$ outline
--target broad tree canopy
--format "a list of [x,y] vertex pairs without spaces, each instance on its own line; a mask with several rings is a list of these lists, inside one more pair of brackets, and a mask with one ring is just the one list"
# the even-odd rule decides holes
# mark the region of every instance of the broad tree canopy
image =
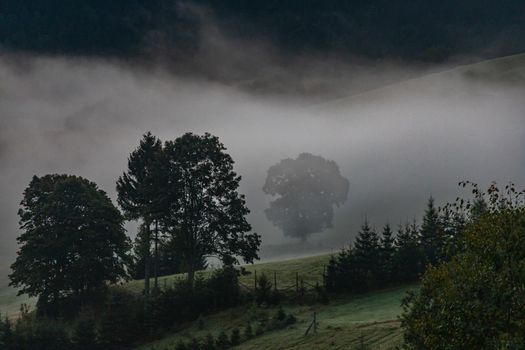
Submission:
[[299,238],[304,241],[311,234],[321,232],[332,226],[333,214],[333,207],[342,205],[346,200],[349,187],[349,183],[347,179],[341,176],[339,168],[335,162],[307,153],[302,153],[295,159],[286,159],[269,168],[263,191],[271,196],[278,196],[265,211],[267,218],[283,231],[285,236]]
[[197,264],[202,256],[216,256],[227,264],[236,263],[239,256],[248,264],[258,257],[258,250],[260,243],[260,235],[251,232],[251,226],[245,219],[250,210],[246,207],[245,196],[237,191],[241,178],[233,170],[234,160],[225,152],[225,148],[217,137],[207,133],[201,136],[187,133],[173,141],[166,142],[164,147],[165,159],[168,163],[169,173],[167,191],[169,198],[169,213],[164,220],[164,225],[173,236],[185,255],[189,270],[189,280],[193,284],[193,273]]
[[26,293],[32,296],[39,296],[39,304],[55,303],[70,296],[81,296],[103,287],[110,282],[116,282],[127,275],[125,267],[129,259],[128,252],[130,245],[123,226],[123,218],[104,191],[98,189],[96,184],[80,177],[68,175],[48,175],[41,177],[34,176],[24,193],[19,212],[20,220],[20,227],[23,232],[18,239],[20,246],[17,259],[12,266],[11,285],[21,288],[19,294]]

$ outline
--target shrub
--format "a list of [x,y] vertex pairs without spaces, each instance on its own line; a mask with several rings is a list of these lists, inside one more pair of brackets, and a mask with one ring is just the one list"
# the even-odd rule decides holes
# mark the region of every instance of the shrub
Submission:
[[272,291],[272,285],[265,273],[262,273],[259,278],[258,276],[257,283],[257,288],[255,292],[255,298],[257,305],[268,304],[270,303],[270,299]]
[[230,347],[230,343],[228,337],[224,331],[222,331],[218,336],[216,342],[216,348],[219,350],[227,349]]
[[262,335],[264,333],[264,329],[265,327],[259,324],[256,328],[255,331],[255,335],[258,336]]
[[99,336],[101,345],[105,349],[121,349],[135,341],[137,336],[144,332],[141,321],[142,315],[142,304],[141,300],[129,292],[119,289],[113,289],[110,294],[108,299],[105,304],[105,311],[102,315],[99,325]]
[[94,321],[90,318],[80,318],[76,323],[73,331],[72,338],[73,348],[76,350],[94,350],[99,349],[99,344]]
[[68,350],[72,348],[72,345],[63,327],[61,327],[54,322],[50,322],[49,320],[35,320],[24,318],[17,321],[12,336],[11,350]]
[[230,344],[233,346],[239,345],[241,340],[240,336],[240,332],[238,328],[234,328],[236,329],[233,329],[230,337]]
[[197,320],[197,325],[199,330],[203,330],[205,327],[205,321],[202,315],[201,314]]
[[202,350],[214,350],[216,349],[214,337],[209,333],[208,333],[205,338],[202,348]]
[[244,331],[244,336],[245,340],[248,340],[252,338],[253,336],[253,332],[250,321],[248,323]]
[[276,316],[275,314],[275,319],[279,321],[284,321],[286,317],[286,314],[283,308],[280,306],[277,311]]
[[208,288],[212,291],[212,296],[215,306],[221,308],[234,306],[238,304],[240,300],[240,292],[237,271],[231,266],[226,266],[223,268],[215,271],[207,281],[206,283]]
[[189,343],[188,345],[188,349],[191,350],[200,350],[201,348],[201,344],[197,338],[193,337]]
[[269,300],[269,304],[274,305],[279,305],[281,300],[281,294],[277,289],[273,289],[270,295]]
[[178,341],[178,342],[175,347],[175,350],[191,350],[191,348],[188,348],[184,342],[182,341]]
[[286,318],[286,322],[285,320],[286,325],[291,325],[296,323],[297,321],[296,317],[294,315],[290,314],[288,314]]

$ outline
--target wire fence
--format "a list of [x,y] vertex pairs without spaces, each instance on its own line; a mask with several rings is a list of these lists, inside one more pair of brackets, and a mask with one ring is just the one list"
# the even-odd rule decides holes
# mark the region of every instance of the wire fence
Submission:
[[299,272],[295,272],[295,277],[292,283],[282,282],[283,278],[279,278],[279,274],[290,276],[290,271],[282,272],[284,271],[272,271],[264,270],[261,275],[256,269],[251,273],[252,283],[247,283],[246,275],[242,277],[244,281],[239,281],[240,287],[246,291],[253,293],[259,288],[259,280],[262,274],[265,274],[269,280],[272,289],[284,293],[295,293],[304,295],[305,293],[318,290],[320,287],[324,287],[326,278],[325,271],[325,267],[322,273],[320,273],[316,276],[301,274]]
[[[253,293],[259,288],[259,280],[263,273],[267,277],[272,289],[285,294],[296,294],[303,295],[310,292],[315,291],[325,286],[326,274],[326,266],[321,271],[317,271],[308,273],[288,270],[274,270],[266,269],[246,271],[240,270],[239,283],[240,288],[246,292]],[[159,288],[166,289],[173,287],[178,283],[184,281],[186,277],[183,274],[178,276],[169,276],[159,277]],[[198,274],[198,278],[208,278],[213,271],[208,270]]]

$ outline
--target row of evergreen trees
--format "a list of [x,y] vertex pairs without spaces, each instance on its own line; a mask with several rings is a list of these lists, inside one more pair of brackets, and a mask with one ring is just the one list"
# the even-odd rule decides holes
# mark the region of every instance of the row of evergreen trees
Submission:
[[332,292],[346,291],[353,292],[362,292],[398,283],[416,281],[428,265],[434,265],[449,258],[457,246],[455,242],[457,235],[463,224],[461,216],[451,215],[451,211],[447,208],[440,210],[435,206],[434,199],[430,197],[420,226],[414,220],[398,227],[396,235],[389,224],[385,225],[381,233],[377,233],[366,219],[352,245],[343,249],[335,256],[331,257],[325,276],[325,283],[327,291]]

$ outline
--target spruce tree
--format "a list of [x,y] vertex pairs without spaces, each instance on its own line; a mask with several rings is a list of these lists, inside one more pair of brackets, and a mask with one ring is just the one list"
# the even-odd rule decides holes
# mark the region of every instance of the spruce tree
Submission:
[[334,255],[331,255],[330,259],[327,266],[326,267],[325,273],[323,277],[324,279],[324,283],[325,287],[328,292],[334,292],[339,288],[337,288],[339,284],[338,281],[339,274],[338,273],[338,264],[336,259]]
[[395,250],[395,240],[393,236],[393,232],[389,224],[386,224],[383,229],[381,238],[380,242],[381,262],[381,274],[385,283],[391,282],[394,277],[393,274],[395,270],[394,262]]
[[354,247],[354,262],[357,274],[361,277],[363,286],[368,287],[374,286],[377,282],[379,276],[380,258],[380,251],[379,238],[375,230],[371,228],[366,218],[355,240]]
[[399,225],[395,243],[396,245],[395,266],[396,274],[399,281],[415,281],[420,271],[420,258],[417,231],[417,226],[411,225],[408,222],[404,225]]
[[434,200],[431,196],[428,201],[427,206],[420,231],[420,237],[421,247],[424,258],[424,264],[435,264],[439,261],[443,245],[443,237],[440,226],[440,220],[438,211],[434,204]]
[[[163,150],[161,141],[148,132],[143,137],[138,148],[131,153],[128,160],[128,170],[118,179],[116,188],[118,196],[118,202],[128,220],[142,220],[144,232],[144,241],[148,246],[153,238],[157,249],[158,245],[158,222],[163,216],[163,210],[166,209],[166,203],[164,202],[166,189],[163,185],[164,181],[162,163],[162,154]],[[144,258],[145,264],[144,293],[147,299],[150,293],[150,250],[147,246],[143,251],[146,255]],[[155,257],[158,258],[157,250],[155,248]],[[154,229],[154,235],[151,234],[152,226]]]

